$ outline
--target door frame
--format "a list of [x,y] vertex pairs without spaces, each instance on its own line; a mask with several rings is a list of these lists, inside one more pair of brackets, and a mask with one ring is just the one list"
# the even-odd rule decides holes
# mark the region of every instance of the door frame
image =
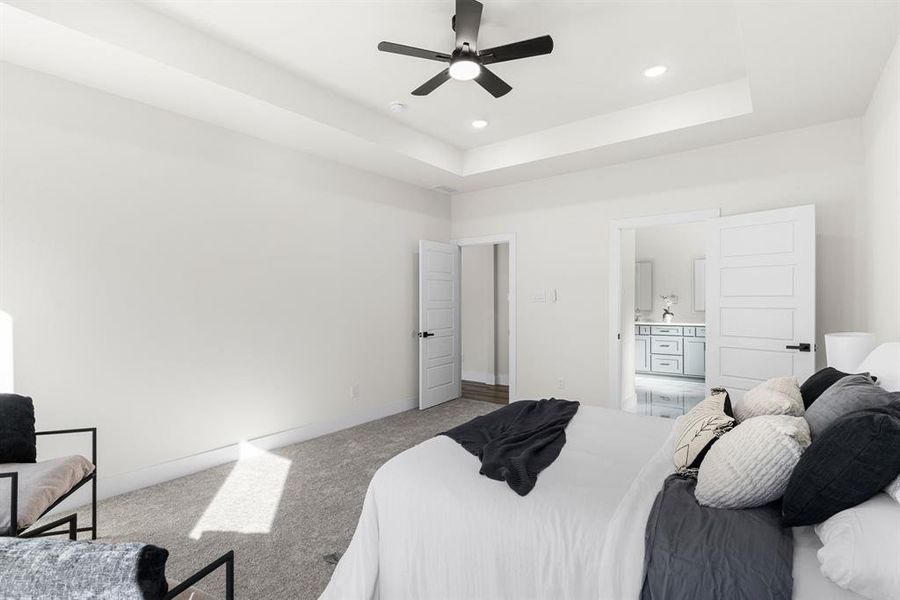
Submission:
[[[498,234],[474,237],[470,237],[451,240],[450,244],[456,244],[461,248],[465,246],[507,244],[509,249],[509,334],[508,338],[509,350],[509,403],[518,400],[517,371],[517,294],[516,265],[517,261],[516,254],[516,233]],[[461,381],[461,360],[459,377]],[[462,266],[460,266],[460,276],[462,273]]]
[[623,406],[621,374],[622,363],[621,350],[621,322],[622,317],[621,294],[622,279],[621,264],[621,230],[626,229],[638,229],[652,226],[682,224],[718,218],[721,212],[719,208],[621,219],[610,222],[609,251],[609,357],[609,391],[611,398],[615,399],[613,406],[622,410]]

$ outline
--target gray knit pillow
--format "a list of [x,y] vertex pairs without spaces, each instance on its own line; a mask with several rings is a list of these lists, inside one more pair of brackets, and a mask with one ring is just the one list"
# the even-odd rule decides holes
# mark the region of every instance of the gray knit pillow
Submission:
[[839,380],[821,394],[806,412],[805,417],[809,424],[810,430],[813,438],[820,435],[842,416],[859,410],[882,407],[895,403],[900,403],[900,392],[889,392],[873,382],[870,376],[863,374],[846,376]]
[[107,544],[38,538],[28,539],[0,537],[0,590],[15,590],[15,598],[65,599],[84,598],[118,600],[148,600],[161,599],[169,589],[164,573],[168,552],[155,546],[136,543]]

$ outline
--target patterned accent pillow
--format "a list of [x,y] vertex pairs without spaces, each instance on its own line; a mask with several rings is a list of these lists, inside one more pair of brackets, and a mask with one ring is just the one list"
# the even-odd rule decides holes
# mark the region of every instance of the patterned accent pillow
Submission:
[[736,420],[727,414],[730,410],[730,400],[727,392],[721,388],[711,390],[711,395],[695,406],[683,417],[678,420],[673,455],[674,464],[679,473],[689,473],[699,467],[710,447],[725,433],[733,428]]
[[747,391],[739,402],[735,404],[735,417],[739,423],[754,417],[766,415],[787,415],[797,417],[803,416],[805,411],[799,384],[795,377],[778,377],[766,381]]
[[695,495],[699,504],[716,508],[739,509],[762,506],[783,496],[793,472],[802,455],[811,442],[809,428],[804,418],[784,415],[765,415],[746,420],[724,435],[710,450],[700,467]]

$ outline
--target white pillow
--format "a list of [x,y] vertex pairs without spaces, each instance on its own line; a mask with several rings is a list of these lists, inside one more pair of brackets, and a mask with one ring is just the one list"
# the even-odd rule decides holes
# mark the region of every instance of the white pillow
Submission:
[[885,492],[891,497],[898,503],[900,503],[900,475],[896,479],[885,488]]
[[784,415],[767,415],[748,419],[724,435],[710,448],[699,469],[695,496],[699,504],[716,508],[740,509],[761,506],[782,497],[792,473],[802,453],[811,442],[808,424],[804,418]]
[[796,377],[778,377],[766,381],[747,391],[734,407],[735,418],[739,423],[750,418],[765,415],[788,415],[796,417],[803,416],[804,412],[804,406],[799,384]]
[[895,600],[900,598],[900,505],[884,494],[879,493],[869,500],[852,508],[840,512],[815,527],[815,531],[824,545],[817,554],[824,575],[841,587],[873,600]]
[[878,378],[877,384],[889,392],[900,391],[900,342],[893,342],[879,345],[867,356],[855,372],[867,372]]

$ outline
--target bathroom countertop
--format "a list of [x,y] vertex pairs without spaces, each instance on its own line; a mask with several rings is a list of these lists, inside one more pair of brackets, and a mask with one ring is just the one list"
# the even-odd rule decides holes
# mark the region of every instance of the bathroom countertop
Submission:
[[635,325],[670,326],[675,326],[704,327],[707,325],[701,321],[700,323],[694,322],[672,322],[668,323],[664,322],[638,321],[633,322]]

